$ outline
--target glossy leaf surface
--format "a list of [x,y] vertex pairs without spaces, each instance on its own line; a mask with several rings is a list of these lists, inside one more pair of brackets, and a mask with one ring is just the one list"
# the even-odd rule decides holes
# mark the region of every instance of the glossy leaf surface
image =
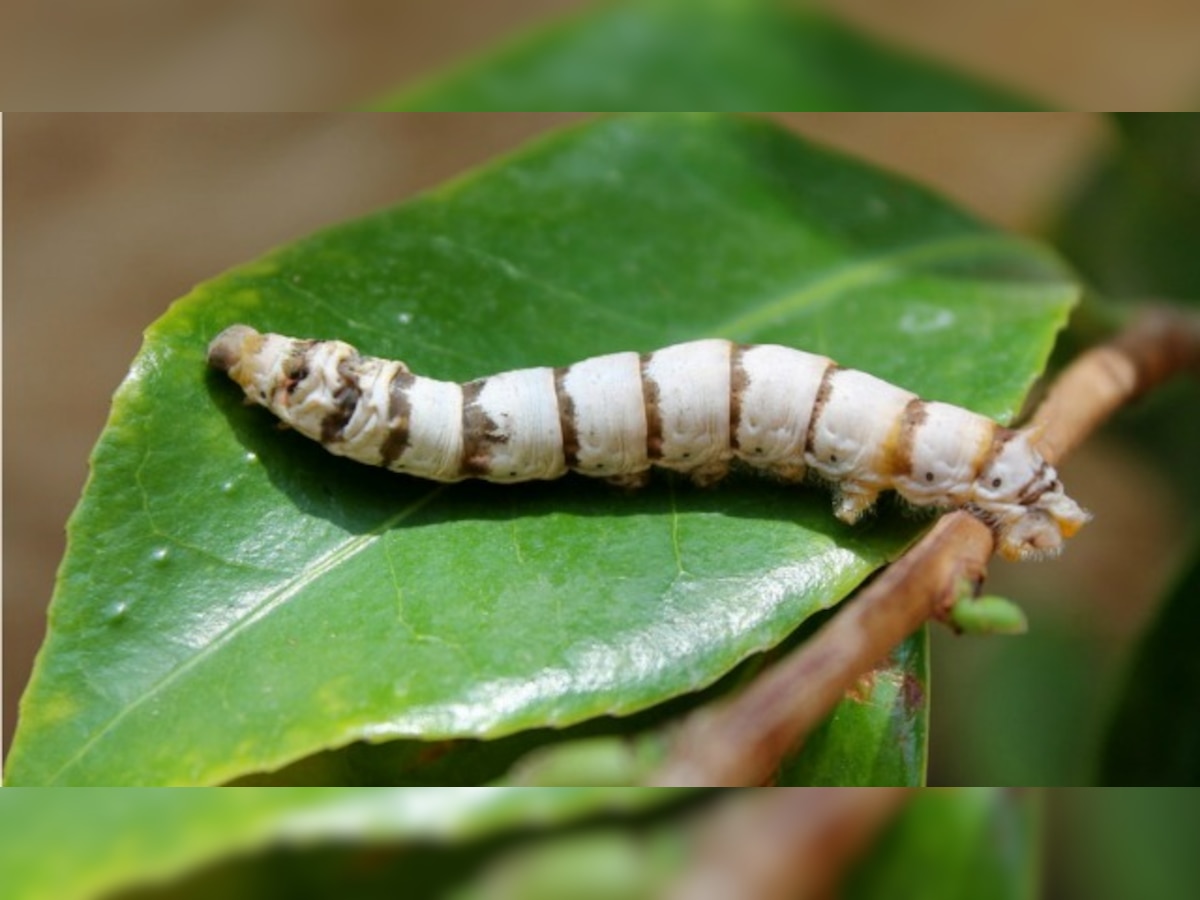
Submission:
[[72,520],[45,643],[24,702],[7,774],[12,783],[215,783],[356,741],[498,735],[638,711],[710,684],[749,655],[775,645],[814,612],[829,607],[909,542],[923,523],[890,507],[853,529],[831,518],[829,494],[742,476],[707,491],[662,476],[632,496],[580,477],[524,486],[434,485],[339,459],[242,403],[237,388],[204,365],[207,341],[233,321],[299,336],[337,337],[436,377],[462,379],[525,365],[560,365],[611,350],[646,350],[704,335],[782,343],[824,353],[926,395],[1009,420],[1038,373],[1078,291],[1069,274],[1042,248],[986,228],[923,190],[807,144],[769,122],[708,116],[603,119],[557,135],[411,202],[300,241],[199,287],[150,328],[92,458],[92,476]]

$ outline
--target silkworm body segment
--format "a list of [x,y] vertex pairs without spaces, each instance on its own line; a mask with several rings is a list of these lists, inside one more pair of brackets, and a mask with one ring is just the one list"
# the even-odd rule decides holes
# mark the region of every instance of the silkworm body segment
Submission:
[[886,491],[892,489],[914,505],[969,509],[993,527],[1003,556],[1020,559],[1054,552],[1089,519],[1065,493],[1054,469],[1036,452],[1029,432],[1005,428],[985,417],[949,404],[927,401],[864,372],[842,368],[823,356],[774,345],[743,345],[715,339],[680,344],[647,354],[625,352],[591,358],[566,367],[519,369],[459,384],[414,375],[403,363],[365,356],[343,341],[298,340],[234,324],[210,343],[208,359],[241,386],[249,400],[269,408],[280,420],[339,455],[422,478],[451,482],[473,477],[504,483],[556,478],[572,471],[633,487],[644,482],[653,466],[683,472],[702,485],[720,480],[735,459],[790,483],[814,473],[835,488],[835,515],[852,524]]

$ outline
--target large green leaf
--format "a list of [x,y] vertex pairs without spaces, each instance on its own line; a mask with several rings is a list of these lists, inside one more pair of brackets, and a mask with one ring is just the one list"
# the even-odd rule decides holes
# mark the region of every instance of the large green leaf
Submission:
[[1008,420],[1037,375],[1078,291],[1072,279],[1045,250],[981,225],[922,190],[806,144],[768,122],[703,115],[604,119],[558,135],[410,203],[305,239],[200,287],[150,328],[92,458],[92,475],[70,524],[47,636],[24,700],[7,776],[14,783],[214,783],[362,739],[488,737],[637,711],[709,684],[750,654],[776,644],[811,614],[835,603],[913,538],[921,521],[886,513],[851,529],[833,520],[826,495],[741,477],[706,492],[664,477],[632,497],[583,478],[525,486],[433,485],[339,459],[241,404],[236,387],[204,367],[206,342],[232,321],[295,335],[344,338],[375,354],[405,358],[416,371],[457,379],[528,364],[564,364],[595,353],[654,347],[703,335],[783,343],[820,352],[928,395]]
[[71,900],[107,896],[114,890],[158,883],[213,862],[279,845],[360,844],[391,842],[461,842],[532,827],[554,826],[600,813],[637,810],[672,799],[678,792],[647,789],[606,790],[594,789],[524,790],[506,788],[466,789],[286,789],[175,791],[161,789],[45,790],[6,790],[0,793],[0,877],[6,900]]
[[1030,108],[1030,102],[869,39],[806,4],[756,0],[621,0],[599,4],[575,17],[533,30],[478,58],[377,101],[377,108],[400,110],[772,110],[1005,110]]

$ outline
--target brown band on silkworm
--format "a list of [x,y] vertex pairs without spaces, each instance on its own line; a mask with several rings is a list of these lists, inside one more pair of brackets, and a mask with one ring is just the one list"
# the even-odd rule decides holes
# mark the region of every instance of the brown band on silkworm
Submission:
[[384,466],[391,466],[402,454],[409,445],[412,405],[408,393],[416,379],[406,368],[398,368],[389,384],[388,393],[388,434],[380,448],[381,462]]
[[893,477],[907,475],[917,477],[917,473],[913,472],[913,451],[917,433],[928,419],[927,402],[919,398],[913,398],[905,407],[895,434],[895,442],[891,445],[886,464],[886,469]]
[[362,395],[358,382],[356,371],[357,357],[340,361],[337,368],[340,381],[333,394],[333,407],[321,422],[321,442],[327,444],[343,440],[345,429],[353,415]]
[[647,458],[652,461],[661,459],[663,455],[663,421],[660,405],[660,393],[658,384],[648,370],[649,363],[653,354],[641,354],[640,359],[640,372],[643,396],[646,414],[646,442]]
[[1001,452],[1006,444],[1017,436],[1020,432],[992,423],[992,438],[983,451],[975,460],[975,469],[972,480],[977,479],[982,475]]
[[569,468],[574,469],[578,468],[578,458],[580,447],[578,432],[577,416],[574,400],[565,385],[571,366],[554,368],[554,383],[556,400],[562,437],[562,448],[565,464]]
[[488,378],[468,382],[462,385],[462,451],[459,470],[461,475],[468,477],[485,477],[491,472],[491,454],[489,448],[493,444],[505,442],[506,437],[498,433],[497,424],[478,401]]
[[819,419],[829,401],[833,388],[832,379],[835,373],[841,369],[836,363],[830,362],[824,370],[814,401],[805,437],[804,452],[808,454],[812,450]]
[[744,354],[750,348],[743,344],[735,344],[731,347],[730,356],[730,376],[729,439],[730,449],[736,453],[739,449],[738,431],[741,422],[743,398],[749,386],[750,378],[744,362]]

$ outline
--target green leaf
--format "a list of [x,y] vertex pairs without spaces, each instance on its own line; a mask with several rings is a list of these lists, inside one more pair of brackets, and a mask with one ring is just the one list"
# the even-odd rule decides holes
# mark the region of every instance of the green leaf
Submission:
[[1029,102],[870,39],[807,5],[766,0],[624,0],[599,4],[579,15],[526,33],[483,56],[377,101],[375,108],[397,110],[839,110],[987,110],[1032,108]]
[[602,813],[632,812],[673,800],[679,792],[649,789],[606,790],[582,788],[550,790],[498,788],[463,790],[285,788],[207,791],[105,789],[83,792],[68,789],[34,790],[11,789],[0,792],[0,878],[7,900],[70,900],[104,896],[117,889],[163,882],[208,863],[275,846],[309,846],[315,843],[430,841],[457,843],[520,829],[552,827]]
[[780,785],[815,786],[922,786],[925,782],[928,747],[927,731],[929,710],[928,632],[925,627],[895,648],[889,658],[861,678],[855,688],[839,703],[827,721],[809,736],[796,756],[786,762],[776,781]]
[[1200,782],[1200,721],[1194,713],[1200,706],[1200,659],[1194,649],[1200,626],[1200,553],[1196,553],[1176,588],[1168,594],[1158,618],[1138,648],[1123,693],[1109,728],[1101,764],[1100,784],[1173,786]]
[[489,737],[635,712],[708,685],[750,655],[777,644],[808,616],[835,603],[914,538],[922,522],[886,511],[853,529],[831,518],[829,495],[742,476],[706,492],[663,476],[634,496],[578,476],[527,486],[435,485],[338,459],[241,403],[235,387],[204,364],[207,341],[233,321],[300,336],[343,338],[373,354],[403,358],[417,371],[455,380],[531,364],[562,365],[597,353],[654,348],[703,335],[782,343],[830,355],[923,394],[1006,420],[1020,407],[1077,295],[1076,283],[1047,251],[981,225],[919,188],[806,144],[770,122],[711,116],[645,116],[596,121],[541,142],[416,200],[303,240],[203,285],[151,326],[92,457],[92,475],[72,519],[45,642],[23,701],[7,777],[22,784],[216,783],[363,739]]
[[861,865],[854,869],[845,896],[851,900],[882,900],[900,897],[919,897],[923,900],[1031,900],[1038,895],[1041,832],[1039,799],[1035,793],[986,788],[927,791],[915,794]]

